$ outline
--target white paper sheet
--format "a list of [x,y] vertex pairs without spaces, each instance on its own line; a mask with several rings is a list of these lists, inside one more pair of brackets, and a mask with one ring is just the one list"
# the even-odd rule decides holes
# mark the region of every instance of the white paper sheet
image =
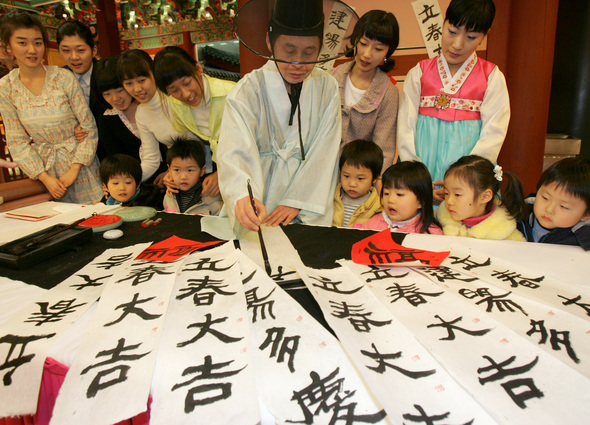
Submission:
[[160,336],[177,271],[182,263],[183,259],[169,263],[134,260],[128,268],[117,273],[102,294],[95,318],[79,349],[58,396],[51,421],[52,425],[76,425],[82,423],[89,425],[109,425],[134,416],[146,410]]
[[279,424],[294,423],[307,423],[322,424],[337,423],[340,419],[346,423],[357,423],[355,419],[365,418],[368,423],[389,423],[382,408],[376,401],[350,362],[337,340],[271,279],[267,274],[243,253],[238,254],[250,317],[251,347],[253,354],[259,393],[264,403]]
[[183,424],[236,424],[253,425],[260,422],[260,415],[249,346],[249,335],[246,305],[237,257],[232,242],[201,253],[194,253],[189,256],[181,269],[176,282],[161,343],[154,389],[150,423],[154,425]]
[[[34,302],[27,305],[0,326],[0,359],[5,362],[1,365],[4,385],[0,385],[0,417],[35,413],[45,357],[55,339],[69,327],[94,303],[117,270],[125,266],[126,261],[132,259],[133,255],[123,258],[125,253],[139,253],[147,244],[128,248],[108,250],[96,258],[86,266],[52,289],[41,294]],[[120,258],[113,263],[110,258]],[[107,267],[107,263],[114,266]]]

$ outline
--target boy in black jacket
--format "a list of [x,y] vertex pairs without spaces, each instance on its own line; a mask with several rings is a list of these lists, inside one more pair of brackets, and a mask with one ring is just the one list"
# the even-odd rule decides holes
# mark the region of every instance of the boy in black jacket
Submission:
[[100,177],[103,184],[103,189],[109,196],[103,201],[108,205],[135,206],[148,206],[161,210],[163,206],[163,193],[157,185],[151,184],[141,183],[142,173],[141,165],[137,159],[125,154],[114,154],[103,159],[100,165]]
[[528,242],[535,242],[581,246],[585,250],[590,250],[590,160],[574,157],[576,158],[567,158],[557,162],[544,171],[538,183],[536,196],[527,199],[531,213],[527,219],[519,223],[518,228],[525,236]]

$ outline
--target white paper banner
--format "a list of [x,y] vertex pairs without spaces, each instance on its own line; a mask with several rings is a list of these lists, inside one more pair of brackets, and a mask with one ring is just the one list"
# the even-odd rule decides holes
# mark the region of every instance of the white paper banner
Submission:
[[443,266],[436,269],[415,269],[437,284],[454,292],[463,300],[468,302],[551,355],[590,379],[590,325],[587,321],[563,311],[551,307],[484,281],[480,280],[476,277],[458,272]]
[[[449,290],[434,283],[427,278],[410,269],[395,270],[359,265],[347,261],[346,265],[358,275],[388,309],[437,359],[444,368],[500,423],[512,424],[519,423],[583,423],[590,412],[590,408],[584,399],[590,392],[590,381],[515,333]],[[572,394],[571,387],[554,384],[560,380],[570,383],[576,388],[576,394]]]
[[498,287],[519,295],[536,300],[551,308],[563,310],[580,318],[590,322],[590,288],[586,287],[584,293],[579,287],[574,291],[569,290],[566,282],[562,282],[550,276],[521,267],[517,265],[459,245],[451,245],[451,253],[442,265],[466,275],[473,276]]
[[[349,43],[351,42],[345,39],[346,33],[352,17],[352,14],[348,7],[339,2],[335,2],[328,18],[328,24],[324,31],[324,38],[321,51],[318,60],[335,56],[342,48],[342,44]],[[327,71],[332,70],[335,60],[322,63],[317,66]]]
[[109,425],[134,416],[146,410],[161,331],[177,271],[184,259],[169,263],[136,260],[126,269],[119,272],[105,289],[101,297],[95,318],[80,347],[57,398],[51,421],[51,425]]
[[250,359],[248,318],[238,262],[232,242],[204,252],[191,254],[182,267],[175,285],[158,357],[158,366],[155,376],[150,425],[184,424],[234,424],[254,425],[260,421],[253,369]]
[[442,13],[439,5],[438,0],[418,0],[411,3],[427,50],[428,56],[431,58],[435,56],[440,52],[441,48],[442,35],[444,19],[444,13]]
[[250,316],[251,346],[255,361],[256,379],[261,398],[278,423],[312,423],[317,424],[348,423],[390,423],[385,418],[385,413],[374,400],[343,351],[338,341],[295,301],[269,278],[264,271],[243,254],[238,254]]
[[376,396],[381,402],[394,423],[406,423],[410,421],[426,423],[433,423],[434,418],[443,418],[450,423],[494,424],[495,422],[467,392],[451,378],[445,370],[415,338],[410,331],[397,321],[364,284],[349,269],[339,268],[331,270],[300,269],[299,273],[322,309],[324,316]]
[[0,370],[3,379],[0,385],[0,417],[35,414],[44,364],[48,352],[56,338],[76,321],[101,295],[106,283],[110,281],[115,273],[126,266],[148,243],[123,249],[109,249],[60,284],[42,294],[35,302],[25,307],[5,322],[0,328]]

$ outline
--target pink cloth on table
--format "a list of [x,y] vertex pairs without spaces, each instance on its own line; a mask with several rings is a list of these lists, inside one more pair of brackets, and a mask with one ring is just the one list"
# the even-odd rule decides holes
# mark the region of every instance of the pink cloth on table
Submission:
[[[57,396],[67,374],[68,368],[64,365],[51,358],[47,358],[45,362],[39,396],[37,411],[36,415],[29,415],[25,416],[0,418],[0,425],[48,425],[51,417]],[[115,425],[149,425],[149,407],[151,403],[151,397],[149,398],[147,411],[140,414],[130,419],[119,422]]]

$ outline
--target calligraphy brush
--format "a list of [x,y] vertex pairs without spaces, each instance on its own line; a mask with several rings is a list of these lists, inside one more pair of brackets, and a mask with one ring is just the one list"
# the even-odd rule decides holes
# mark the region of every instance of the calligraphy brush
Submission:
[[[59,228],[44,235],[29,242],[23,247],[19,249],[15,249],[14,255],[21,255],[31,250],[43,242],[71,228],[86,220],[91,217],[87,217],[78,220],[64,227]],[[92,216],[96,215],[94,212]]]
[[[261,247],[262,256],[264,261],[265,269],[269,277],[272,273],[272,272],[263,238],[262,233],[261,227],[259,225],[258,234]],[[258,218],[258,215],[253,195],[252,190],[250,183],[250,179],[247,182],[248,191],[251,203],[255,213]]]

